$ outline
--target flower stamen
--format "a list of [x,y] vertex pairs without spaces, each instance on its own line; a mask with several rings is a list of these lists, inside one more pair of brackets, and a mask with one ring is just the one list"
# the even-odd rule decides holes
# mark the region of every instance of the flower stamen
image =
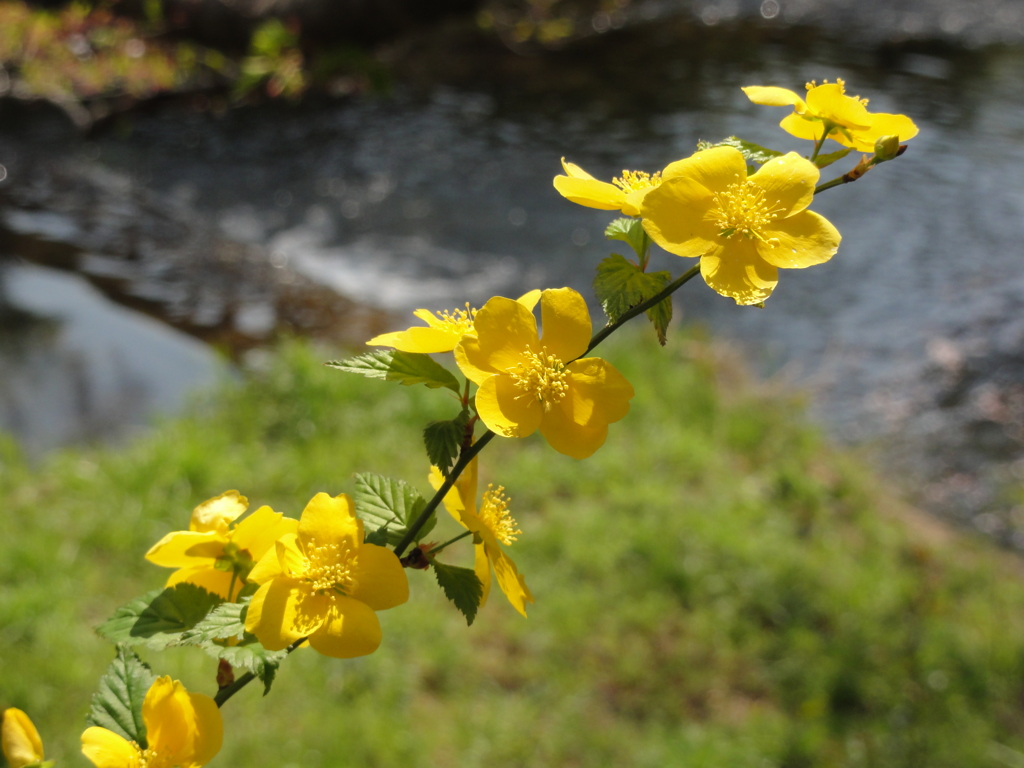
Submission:
[[621,177],[614,178],[611,182],[623,191],[627,193],[655,187],[659,186],[661,182],[661,172],[656,172],[652,175],[642,171],[635,171],[623,170]]
[[337,595],[350,596],[356,587],[354,575],[356,568],[356,555],[346,543],[342,547],[337,543],[318,545],[312,539],[306,549],[307,568],[304,576],[305,580],[311,583],[313,591],[333,598]]
[[455,309],[450,312],[446,310],[434,312],[443,324],[448,326],[451,331],[460,335],[464,335],[472,331],[474,327],[475,316],[477,311],[467,302],[464,309]]
[[487,489],[482,496],[481,508],[478,514],[481,520],[494,535],[497,540],[507,546],[517,540],[517,535],[523,532],[517,528],[517,523],[510,513],[509,509],[510,499],[504,495],[504,487],[499,485],[496,489],[489,483]]
[[764,189],[748,181],[742,181],[729,185],[724,191],[715,194],[716,206],[709,211],[709,217],[720,229],[719,236],[726,238],[739,234],[772,245],[777,243],[777,238],[765,238],[759,231],[769,225],[782,211],[781,206],[771,207],[766,199]]
[[554,404],[563,399],[568,390],[568,373],[565,366],[558,357],[548,354],[546,346],[538,354],[527,348],[516,367],[507,371],[516,387],[522,390],[522,394],[515,396],[516,400],[531,396],[541,403],[546,411]]

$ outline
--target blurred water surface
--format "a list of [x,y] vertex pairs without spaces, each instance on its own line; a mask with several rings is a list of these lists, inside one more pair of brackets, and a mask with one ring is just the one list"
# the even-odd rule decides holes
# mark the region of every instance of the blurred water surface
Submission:
[[[154,408],[172,408],[188,385],[210,381],[221,364],[179,332],[159,340],[113,324],[82,334],[88,284],[206,340],[250,347],[283,326],[358,342],[370,327],[405,327],[404,313],[417,306],[448,307],[541,286],[571,285],[588,294],[593,267],[613,249],[601,236],[610,216],[565,202],[550,186],[562,155],[606,180],[627,168],[653,171],[692,152],[697,141],[735,135],[782,150],[810,151],[776,127],[786,110],[751,105],[739,87],[769,83],[801,91],[806,80],[844,78],[850,91],[871,98],[870,109],[912,115],[921,131],[904,156],[851,185],[826,192],[813,205],[845,235],[833,261],[806,271],[785,271],[766,309],[741,308],[696,283],[680,291],[676,314],[741,343],[757,369],[810,389],[816,415],[843,441],[878,441],[896,465],[925,487],[922,500],[969,517],[989,533],[1013,539],[1018,511],[1000,495],[1024,465],[1024,273],[1021,269],[1024,192],[1024,48],[1009,46],[969,49],[944,43],[852,45],[806,27],[769,31],[755,23],[706,26],[676,20],[638,27],[554,54],[526,57],[477,51],[445,59],[432,49],[405,55],[406,84],[390,97],[240,109],[217,114],[171,109],[131,116],[92,138],[77,137],[55,114],[6,105],[0,113],[0,164],[4,165],[0,290],[2,304],[0,424],[36,449],[118,429]],[[342,311],[325,311],[322,292],[308,309],[300,297],[315,287],[351,300]],[[678,274],[691,264],[660,252],[652,266]],[[77,280],[58,303],[35,300]],[[139,351],[155,354],[176,371],[169,377]],[[823,172],[823,181],[853,166],[849,158]],[[398,314],[392,322],[373,314],[374,308]]]

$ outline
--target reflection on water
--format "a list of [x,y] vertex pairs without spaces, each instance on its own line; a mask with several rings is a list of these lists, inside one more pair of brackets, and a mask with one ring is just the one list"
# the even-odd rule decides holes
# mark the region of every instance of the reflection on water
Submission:
[[[26,232],[25,215],[47,214],[46,242],[71,242],[95,262],[132,267],[127,294],[183,285],[167,278],[192,268],[203,282],[214,270],[200,243],[234,244],[247,266],[231,275],[262,274],[327,286],[359,304],[401,311],[422,305],[449,306],[534,287],[570,284],[589,293],[589,270],[610,250],[601,233],[608,216],[564,202],[550,186],[563,154],[601,179],[627,168],[653,170],[692,152],[697,139],[716,139],[731,133],[781,149],[808,149],[775,127],[784,111],[751,105],[738,88],[769,83],[798,90],[806,80],[843,77],[852,92],[871,96],[871,110],[910,113],[922,129],[905,156],[858,183],[825,193],[814,205],[845,234],[839,254],[828,264],[803,272],[786,271],[766,310],[738,307],[698,285],[682,292],[682,315],[744,342],[765,372],[783,371],[814,390],[814,409],[839,437],[853,441],[881,440],[901,470],[926,480],[933,504],[975,513],[994,504],[992,475],[1024,456],[1024,398],[1019,389],[1024,343],[1024,272],[1019,268],[1024,192],[1024,53],[1017,48],[977,52],[931,46],[848,49],[806,28],[769,34],[755,25],[707,28],[667,21],[560,54],[532,58],[477,52],[438,58],[428,49],[414,57],[428,86],[388,98],[253,109],[216,116],[180,113],[140,117],[95,141],[39,140],[50,128],[38,117],[30,134],[7,131],[0,160],[11,171],[2,223],[8,230]],[[139,196],[161,215],[113,215]],[[234,278],[211,282],[204,303],[222,301]],[[683,261],[662,253],[652,267],[682,272]],[[198,328],[204,302],[177,308]],[[991,532],[1013,535],[1009,518],[986,519]],[[138,219],[173,231],[139,238]],[[252,327],[276,322],[274,311],[254,310]],[[173,244],[189,230],[206,233],[186,249]]]

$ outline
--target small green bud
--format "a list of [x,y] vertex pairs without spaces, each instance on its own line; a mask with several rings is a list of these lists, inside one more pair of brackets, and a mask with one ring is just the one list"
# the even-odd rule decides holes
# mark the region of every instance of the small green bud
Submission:
[[896,157],[899,153],[900,145],[898,136],[894,135],[880,137],[875,143],[875,162],[882,162],[887,161]]

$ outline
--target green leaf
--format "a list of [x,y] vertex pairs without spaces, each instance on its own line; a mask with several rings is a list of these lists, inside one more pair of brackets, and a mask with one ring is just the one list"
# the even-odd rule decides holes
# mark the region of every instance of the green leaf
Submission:
[[646,314],[653,325],[657,334],[659,342],[664,347],[667,342],[667,329],[672,317],[673,311],[672,299],[670,295],[646,311]]
[[482,584],[472,569],[446,565],[430,557],[437,581],[448,599],[454,603],[457,609],[465,615],[468,625],[473,624],[483,593]]
[[99,682],[98,690],[92,697],[86,725],[106,728],[130,741],[134,741],[143,748],[147,746],[145,725],[142,719],[142,703],[155,678],[150,668],[131,650],[119,644],[116,656]]
[[424,384],[431,388],[446,387],[460,394],[459,383],[451,372],[426,354],[402,352],[397,350],[378,350],[352,358],[324,363],[329,367],[375,379],[397,382],[404,385]]
[[[386,527],[387,541],[392,544],[398,543],[404,535],[410,524],[424,507],[426,502],[416,489],[403,481],[394,479],[371,473],[355,474],[356,489],[353,495],[357,514],[361,519],[377,528]],[[433,517],[418,531],[417,542],[434,527],[437,518]]]
[[382,527],[378,528],[365,536],[364,542],[370,544],[381,546],[387,546],[388,542],[388,537],[387,535],[388,529],[387,525]]
[[835,152],[820,155],[814,160],[814,164],[820,169],[825,167],[847,156],[852,150],[852,148],[844,148]]
[[224,646],[211,643],[201,646],[206,653],[217,659],[223,659],[235,670],[242,670],[255,674],[264,684],[264,696],[268,693],[275,677],[277,669],[282,661],[287,657],[287,650],[269,651],[260,644],[252,634],[245,633],[242,642],[236,645]]
[[98,633],[109,641],[133,646],[141,645],[158,650],[180,643],[182,633],[195,627],[215,607],[223,602],[223,598],[191,583],[179,583],[172,587],[151,592],[117,609],[112,617],[97,628]]
[[614,322],[631,308],[654,296],[666,286],[672,278],[669,272],[660,272],[648,273],[641,271],[639,267],[618,254],[613,254],[599,263],[594,283],[595,293],[609,319]]
[[606,229],[604,234],[607,239],[624,241],[628,244],[642,261],[648,249],[650,241],[643,227],[640,219],[625,217],[612,221]]
[[197,645],[216,640],[224,640],[242,636],[245,630],[245,620],[248,607],[251,597],[242,601],[231,603],[222,603],[209,612],[203,619],[190,629],[186,630],[181,634],[180,643],[184,645]]
[[721,146],[728,146],[738,149],[743,155],[748,165],[761,165],[776,157],[783,156],[783,152],[769,149],[753,143],[742,140],[735,136],[731,136],[715,144],[704,141],[698,143],[698,150]]
[[444,421],[436,421],[429,424],[424,431],[424,441],[428,457],[432,465],[438,467],[446,477],[449,471],[458,458],[465,435],[465,429],[470,417],[468,409],[464,409],[455,419]]

